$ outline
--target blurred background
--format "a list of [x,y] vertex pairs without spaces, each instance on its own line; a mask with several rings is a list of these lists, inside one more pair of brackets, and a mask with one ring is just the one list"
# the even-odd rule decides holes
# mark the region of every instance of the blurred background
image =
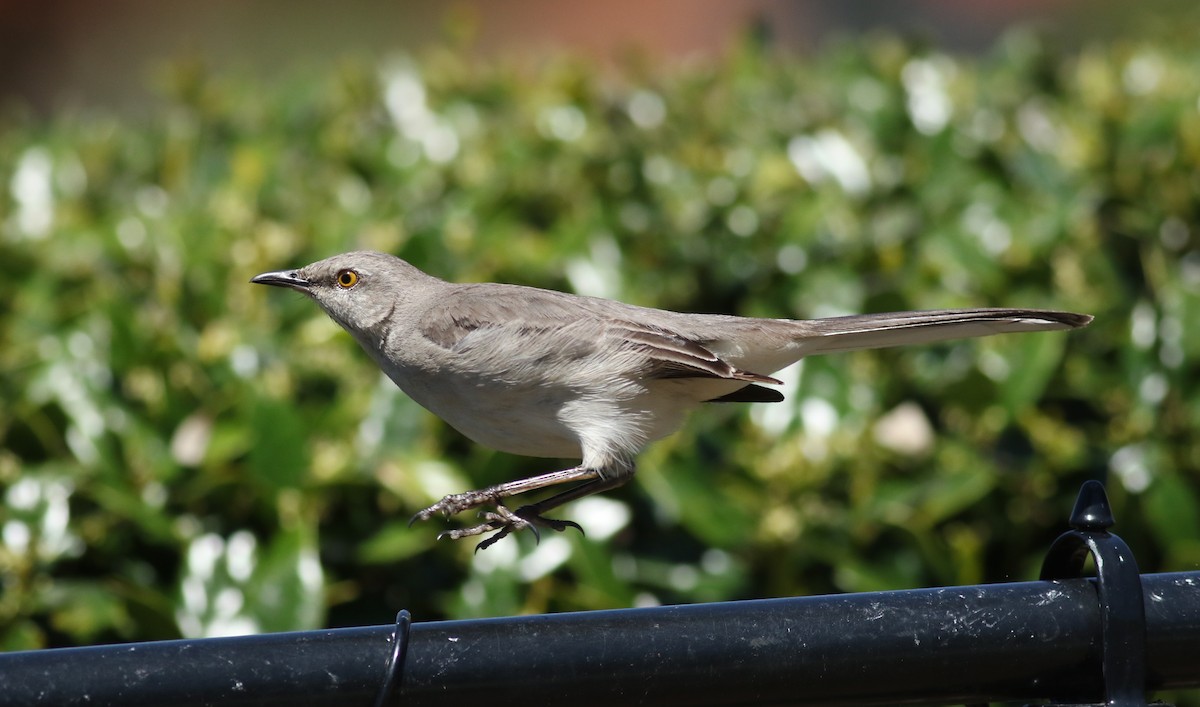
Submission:
[[[422,620],[1033,579],[1083,480],[1105,480],[1124,536],[1145,571],[1195,570],[1200,563],[1200,410],[1195,360],[1200,352],[1200,73],[1199,12],[1189,3],[982,2],[614,2],[587,7],[548,2],[349,2],[156,2],[0,2],[0,648],[11,649],[385,623],[402,607]],[[409,515],[445,494],[562,467],[566,461],[515,458],[473,445],[400,394],[342,331],[298,295],[248,285],[249,277],[356,248],[388,250],[447,280],[519,282],[674,309],[782,317],[978,305],[1063,308],[1097,315],[1090,329],[810,359],[786,373],[784,404],[710,407],[642,455],[634,484],[564,510],[588,535],[521,536],[474,555],[472,543],[436,542],[442,522],[406,527]]]
[[976,53],[987,49],[1012,26],[1035,27],[1052,34],[1056,43],[1077,44],[1088,39],[1180,28],[1179,19],[1191,6],[1185,2],[1153,2],[1132,8],[1126,2],[1066,0],[987,0],[966,4],[943,0],[913,0],[901,3],[759,0],[616,0],[597,7],[544,0],[512,0],[502,3],[436,0],[352,0],[333,12],[320,0],[218,0],[202,3],[165,3],[152,0],[115,0],[101,4],[78,0],[48,0],[36,3],[0,0],[0,93],[46,110],[69,104],[141,109],[158,97],[147,80],[163,63],[186,57],[202,58],[209,67],[265,80],[329,70],[330,65],[353,57],[370,61],[399,52],[418,52],[444,44],[447,20],[470,34],[470,43],[460,48],[477,59],[516,54],[530,57],[564,51],[598,62],[611,62],[631,51],[645,51],[659,61],[718,56],[752,28],[767,35],[777,47],[792,52],[816,51],[832,37],[847,37],[879,30],[905,33],[931,41],[944,50]]

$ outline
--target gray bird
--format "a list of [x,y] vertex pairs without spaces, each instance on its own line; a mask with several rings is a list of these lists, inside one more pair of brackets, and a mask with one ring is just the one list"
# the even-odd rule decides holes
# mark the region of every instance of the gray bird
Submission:
[[[1088,325],[1092,316],[1058,311],[995,308],[902,312],[801,320],[772,319],[674,312],[529,287],[494,283],[458,284],[438,279],[389,254],[351,251],[296,269],[254,276],[253,283],[287,287],[308,295],[354,338],[403,392],[477,443],[517,455],[581,459],[576,467],[448,496],[413,516],[416,521],[490,505],[479,525],[447,531],[438,537],[462,538],[497,531],[478,545],[481,550],[517,529],[544,527],[560,531],[577,523],[543,517],[542,513],[568,502],[625,484],[635,472],[635,456],[650,442],[675,432],[688,411],[705,402],[779,402],[784,396],[768,386],[781,383],[769,375],[809,355],[933,342],[1006,333],[1070,329]],[[556,485],[578,484],[542,501],[511,510],[502,502],[508,497]]]

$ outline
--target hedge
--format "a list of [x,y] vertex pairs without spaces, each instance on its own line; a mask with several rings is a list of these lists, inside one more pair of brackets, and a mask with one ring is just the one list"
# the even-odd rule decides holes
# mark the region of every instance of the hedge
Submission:
[[[1194,569],[1200,561],[1200,244],[1192,226],[1200,213],[1200,52],[1193,43],[1114,40],[1069,50],[1018,32],[974,59],[880,34],[795,57],[749,40],[719,58],[662,64],[639,54],[604,69],[579,56],[481,60],[454,43],[409,59],[342,64],[299,80],[261,85],[184,60],[161,70],[155,107],[137,116],[74,107],[42,117],[10,104],[0,124],[0,461],[3,546],[0,550],[0,648],[11,649],[386,622],[403,606],[419,620],[1031,579],[1083,479],[1106,479],[1122,536],[1133,545],[1143,571]],[[518,282],[676,309],[784,317],[959,306],[1035,306],[1093,313],[1089,329],[809,359],[788,374],[785,404],[709,407],[641,456],[635,483],[564,511],[590,531],[534,539],[528,532],[476,555],[471,544],[435,540],[444,523],[407,526],[408,516],[444,494],[563,466],[564,461],[517,458],[475,446],[396,391],[349,338],[304,298],[247,284],[250,276],[358,248],[384,249],[448,280]]]

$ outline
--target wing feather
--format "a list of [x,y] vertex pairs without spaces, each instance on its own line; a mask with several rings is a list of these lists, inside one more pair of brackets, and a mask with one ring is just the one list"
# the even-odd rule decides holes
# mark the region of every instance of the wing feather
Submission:
[[[426,312],[417,328],[423,336],[441,347],[452,350],[461,348],[473,332],[498,328],[511,329],[514,336],[536,338],[560,335],[564,329],[574,329],[595,337],[594,346],[598,348],[609,346],[637,351],[645,356],[646,364],[642,374],[650,378],[713,378],[780,385],[777,379],[740,369],[724,360],[701,342],[664,327],[636,323],[621,315],[634,308],[609,301],[575,297],[555,292],[515,286],[489,285],[465,285],[451,297],[447,297]],[[579,327],[590,320],[596,325]],[[579,341],[586,349],[589,342]]]
[[723,359],[700,343],[664,328],[644,326],[627,322],[618,322],[612,328],[614,334],[621,337],[625,343],[645,353],[651,361],[647,375],[652,378],[712,378],[738,380],[758,383],[781,384],[778,379],[739,369]]

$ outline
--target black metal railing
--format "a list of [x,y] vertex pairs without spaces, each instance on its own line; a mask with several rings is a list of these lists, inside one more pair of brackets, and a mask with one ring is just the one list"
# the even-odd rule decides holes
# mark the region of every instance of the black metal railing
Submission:
[[[659,705],[816,705],[971,704],[1002,700],[1050,699],[1057,704],[1145,705],[1147,691],[1200,686],[1200,572],[1139,575],[1128,547],[1108,530],[1112,522],[1102,485],[1088,483],[1081,492],[1069,531],[1057,540],[1046,558],[1041,581],[477,620],[412,623],[403,611],[395,625],[216,639],[184,640],[0,654],[0,705],[332,705],[485,703],[490,706],[654,704]],[[1076,578],[1089,554],[1096,559],[1097,578]]]

